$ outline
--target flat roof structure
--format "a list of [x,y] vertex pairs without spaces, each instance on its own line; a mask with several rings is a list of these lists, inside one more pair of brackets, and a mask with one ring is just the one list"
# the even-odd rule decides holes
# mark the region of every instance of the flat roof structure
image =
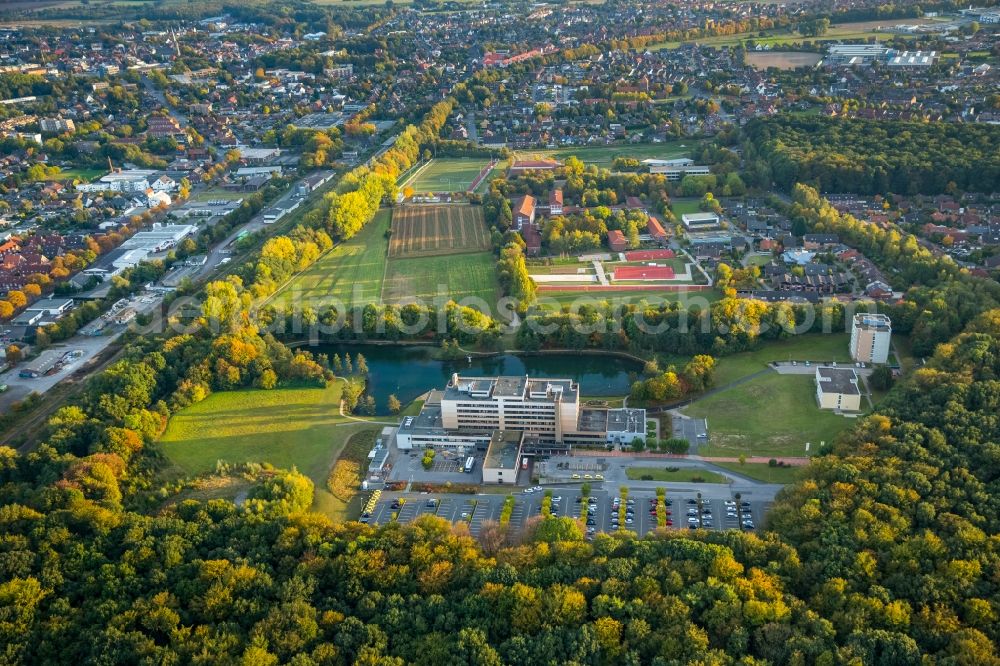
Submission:
[[853,326],[867,330],[891,332],[891,320],[887,315],[881,314],[876,314],[860,313],[854,315]]
[[859,395],[860,393],[857,384],[857,376],[854,370],[849,368],[818,367],[816,371],[819,388],[824,393],[837,393],[847,395]]
[[456,374],[441,395],[441,399],[466,401],[473,400],[493,401],[499,399],[517,398],[527,400],[537,400],[548,401],[553,393],[561,393],[564,400],[575,401],[578,394],[578,387],[571,379],[530,379],[526,376],[472,377],[462,377]]
[[305,115],[291,123],[297,127],[325,130],[343,125],[346,120],[345,114],[339,112],[327,113],[318,113],[320,112]]
[[508,431],[502,430],[494,432],[491,438],[484,461],[484,468],[508,470],[517,468],[519,454],[524,433],[520,431]]

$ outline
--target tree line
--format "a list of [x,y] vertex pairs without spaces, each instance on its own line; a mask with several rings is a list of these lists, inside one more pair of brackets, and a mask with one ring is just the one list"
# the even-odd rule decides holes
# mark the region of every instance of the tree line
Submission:
[[954,191],[994,192],[1000,190],[1000,154],[994,149],[1000,142],[1000,127],[973,123],[926,123],[829,118],[781,114],[767,118],[754,118],[745,128],[747,142],[753,149],[748,157],[759,156],[768,162],[774,184],[788,192],[797,183],[810,184],[825,192],[851,192],[863,194],[935,194]]

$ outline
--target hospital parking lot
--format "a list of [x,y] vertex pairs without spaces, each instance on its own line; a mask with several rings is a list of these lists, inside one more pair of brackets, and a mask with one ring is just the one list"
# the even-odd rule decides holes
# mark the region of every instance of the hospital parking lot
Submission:
[[[585,501],[578,487],[554,487],[546,489],[552,491],[552,516],[580,519],[588,539],[600,532],[609,533],[619,530],[632,531],[641,537],[658,528],[655,511],[656,488],[630,489],[626,501],[621,501],[618,490],[594,489]],[[773,500],[772,496],[754,496],[753,492],[735,493],[724,487],[710,494],[691,491],[666,489],[668,529],[677,530],[703,529],[722,530],[732,529],[755,530],[761,527]],[[373,524],[384,524],[394,521],[409,523],[424,515],[435,515],[453,523],[465,522],[473,536],[479,536],[486,522],[499,522],[505,498],[504,494],[454,495],[437,495],[418,493],[393,493],[385,492],[367,521]],[[540,518],[544,491],[529,489],[516,491],[509,525],[511,530],[523,530],[531,520]]]

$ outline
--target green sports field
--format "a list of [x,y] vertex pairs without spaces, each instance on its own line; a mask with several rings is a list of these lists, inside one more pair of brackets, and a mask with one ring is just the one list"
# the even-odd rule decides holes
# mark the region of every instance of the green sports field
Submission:
[[[782,375],[770,373],[699,400],[684,408],[683,412],[689,416],[706,418],[708,422],[709,444],[699,446],[698,454],[706,456],[737,456],[742,453],[748,456],[799,456],[816,454],[820,449],[820,441],[830,445],[838,433],[852,426],[856,421],[819,408],[816,404],[814,379],[813,375]],[[808,452],[804,447],[808,441],[811,445]]]
[[498,291],[496,272],[496,258],[490,252],[481,252],[452,255],[443,257],[394,258],[389,263],[382,294],[383,300],[389,304],[416,298],[430,304],[436,296],[443,295],[457,301],[466,297],[477,297],[485,300],[491,310],[495,308]]
[[465,192],[479,174],[491,161],[486,158],[435,158],[426,167],[419,169],[413,177],[404,184],[408,187],[412,187],[417,194],[436,192]]
[[625,290],[611,290],[586,292],[566,290],[538,291],[539,307],[543,309],[561,308],[567,306],[595,305],[606,300],[613,303],[628,304],[638,304],[644,300],[653,305],[668,302],[678,301],[687,306],[694,305],[706,305],[722,299],[722,293],[714,289],[687,292],[669,291],[658,291],[652,289],[647,291]]
[[562,147],[517,152],[515,160],[531,160],[549,158],[563,160],[573,155],[587,164],[593,164],[602,168],[611,168],[613,160],[617,157],[629,157],[637,159],[670,159],[689,156],[691,150],[697,146],[697,142],[694,138],[657,144],[649,143],[596,146]]
[[315,307],[336,302],[347,304],[378,302],[386,267],[386,255],[388,242],[386,235],[391,219],[391,210],[383,209],[378,212],[373,220],[351,239],[335,247],[287,285],[271,301],[276,304]]

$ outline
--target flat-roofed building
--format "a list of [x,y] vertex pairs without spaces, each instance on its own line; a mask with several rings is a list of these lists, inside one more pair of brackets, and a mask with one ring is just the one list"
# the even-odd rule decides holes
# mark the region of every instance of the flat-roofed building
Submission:
[[524,447],[526,454],[568,450],[573,445],[631,444],[635,438],[645,440],[645,409],[581,408],[579,386],[570,379],[531,378],[526,376],[464,377],[455,374],[443,391],[432,391],[418,415],[404,417],[396,435],[396,446],[402,450],[447,446],[462,450],[487,449],[497,432],[521,432],[531,444]]
[[649,168],[650,174],[655,174],[664,175],[668,181],[674,182],[682,180],[686,175],[707,175],[711,174],[710,167],[701,165],[697,165],[669,166],[652,164]]
[[516,484],[524,436],[524,431],[516,431],[498,430],[492,434],[483,463],[482,474],[484,483],[495,484]]
[[835,65],[853,65],[868,64],[885,59],[889,52],[887,47],[877,44],[838,44],[829,47],[824,64]]
[[891,321],[889,317],[883,314],[858,313],[854,316],[852,326],[850,344],[851,357],[856,361],[883,364],[887,362],[890,349],[891,337]]
[[699,213],[687,213],[682,215],[682,222],[686,230],[690,231],[710,229],[715,228],[720,226],[720,217],[716,213],[708,212],[703,212]]
[[816,368],[815,373],[817,403],[821,409],[829,409],[856,412],[861,410],[861,395],[858,385],[857,373],[851,368],[837,368],[821,366]]

